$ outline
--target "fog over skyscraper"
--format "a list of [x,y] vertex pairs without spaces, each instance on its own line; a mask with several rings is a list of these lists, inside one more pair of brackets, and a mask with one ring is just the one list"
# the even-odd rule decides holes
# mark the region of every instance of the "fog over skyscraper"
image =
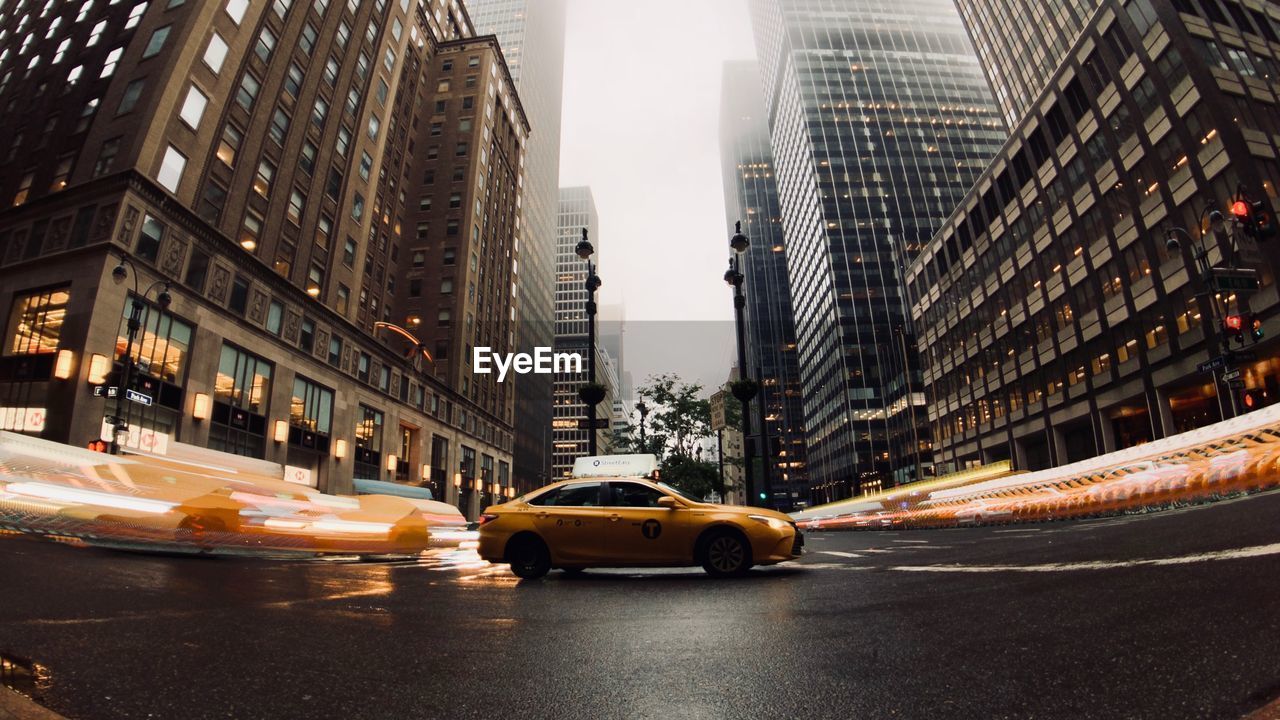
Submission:
[[915,478],[930,465],[916,357],[901,279],[901,271],[948,216],[1005,138],[1005,128],[953,5],[945,0],[870,0],[855,3],[826,0],[752,0],[751,10],[771,135],[785,236],[804,398],[809,471],[813,482],[836,495]]

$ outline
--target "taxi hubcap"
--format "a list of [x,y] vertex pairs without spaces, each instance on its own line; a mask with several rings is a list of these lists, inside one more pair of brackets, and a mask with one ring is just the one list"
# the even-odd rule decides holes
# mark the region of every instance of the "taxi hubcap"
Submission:
[[709,559],[712,566],[721,571],[729,571],[734,570],[741,566],[743,558],[743,549],[740,542],[730,537],[715,538],[709,548]]

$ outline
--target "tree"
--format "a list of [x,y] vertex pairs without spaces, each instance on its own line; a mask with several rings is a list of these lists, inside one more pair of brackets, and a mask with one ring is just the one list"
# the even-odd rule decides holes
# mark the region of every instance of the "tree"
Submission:
[[701,441],[712,436],[709,400],[701,397],[703,389],[702,384],[685,382],[671,373],[651,377],[636,392],[652,408],[645,423],[645,442],[642,448],[640,429],[634,418],[628,418],[624,428],[613,433],[613,445],[619,452],[650,453],[658,456],[662,480],[693,497],[705,497],[715,490],[723,491],[716,462],[702,459],[700,449]]

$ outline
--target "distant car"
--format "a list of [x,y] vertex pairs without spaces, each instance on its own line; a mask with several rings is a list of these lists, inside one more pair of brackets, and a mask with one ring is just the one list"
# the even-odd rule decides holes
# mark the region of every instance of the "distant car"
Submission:
[[509,502],[487,508],[479,520],[479,555],[489,562],[510,564],[513,574],[525,579],[538,578],[555,568],[573,572],[595,567],[660,567],[701,566],[712,576],[740,575],[753,566],[775,564],[801,555],[803,536],[788,516],[767,509],[703,503],[645,475],[579,477],[550,485]]

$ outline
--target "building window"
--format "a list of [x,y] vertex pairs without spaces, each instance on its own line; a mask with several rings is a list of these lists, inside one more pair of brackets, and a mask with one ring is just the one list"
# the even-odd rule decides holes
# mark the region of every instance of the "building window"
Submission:
[[367,353],[361,352],[358,359],[357,374],[357,379],[363,382],[368,382],[370,369],[371,358]]
[[[133,342],[132,358],[137,371],[176,385],[183,378],[193,333],[191,326],[142,300],[144,307],[141,327]],[[122,358],[128,343],[128,324],[132,301],[124,303],[116,344],[115,358]],[[137,297],[130,295],[131,300]]]
[[197,130],[208,102],[208,98],[196,87],[192,85],[187,94],[180,112],[180,118],[194,130]]
[[333,392],[302,377],[295,377],[290,408],[290,423],[293,427],[327,436],[331,431]]
[[203,62],[213,71],[215,75],[219,73],[224,63],[228,53],[229,48],[226,42],[216,32],[211,35],[209,43],[203,56]]
[[119,151],[121,141],[122,137],[116,137],[103,142],[93,169],[93,178],[100,177],[110,172],[113,162]]
[[382,432],[384,421],[383,413],[362,404],[359,408],[359,418],[355,431],[356,444],[355,477],[365,479],[378,479],[381,471],[380,452]]
[[171,29],[171,26],[165,26],[154,30],[142,55],[142,59],[146,59],[157,55],[163,48]]
[[234,347],[223,344],[214,389],[214,401],[208,446],[214,450],[252,457],[261,457],[265,455],[266,414],[273,366],[263,359]]
[[231,124],[227,124],[224,129],[220,143],[216,154],[219,160],[229,167],[233,166],[237,153],[243,138],[242,132]]
[[242,21],[249,5],[249,0],[228,0],[224,10],[236,25],[239,25]]
[[250,73],[246,73],[242,79],[236,97],[237,103],[246,111],[251,111],[261,86],[259,81]]
[[342,352],[343,348],[343,340],[335,335],[330,338],[327,361],[332,367],[339,367],[341,363]]
[[249,281],[242,276],[237,275],[233,280],[228,303],[228,308],[238,315],[243,316],[247,307],[247,302],[249,286]]
[[58,349],[61,331],[70,297],[69,286],[31,292],[20,295],[16,298],[10,314],[8,341],[4,352],[9,355],[22,355],[52,353]]
[[158,257],[162,238],[165,230],[165,226],[149,214],[146,213],[135,248],[135,254],[141,259],[154,263]]
[[350,290],[344,284],[339,284],[337,290],[337,308],[339,313],[345,316],[349,311],[349,304]]
[[254,190],[261,196],[265,198],[269,195],[270,187],[276,167],[272,161],[264,157],[259,164],[253,186]]
[[135,107],[145,86],[145,79],[138,79],[129,83],[125,89],[119,106],[117,110],[117,115],[122,115],[132,111]]
[[315,333],[316,329],[315,322],[309,319],[302,319],[299,338],[299,347],[305,352],[309,354],[313,351],[314,347]]
[[173,146],[169,145],[167,149],[156,177],[158,183],[176,195],[187,160],[185,156]]
[[282,330],[284,310],[283,304],[274,300],[269,303],[266,325],[266,329],[274,335],[279,336]]
[[271,124],[269,128],[269,134],[272,140],[278,145],[283,146],[287,136],[290,120],[288,114],[282,109],[277,108],[273,114]]

